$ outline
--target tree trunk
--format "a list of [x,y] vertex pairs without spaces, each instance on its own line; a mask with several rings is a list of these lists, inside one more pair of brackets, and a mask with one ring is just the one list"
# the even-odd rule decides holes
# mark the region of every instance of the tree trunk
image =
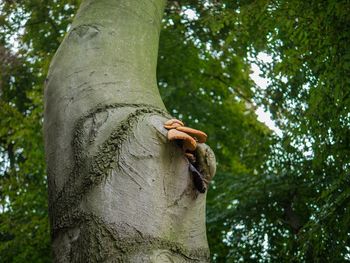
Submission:
[[[194,186],[188,162],[179,146],[174,142],[169,142],[166,137],[167,132],[163,127],[163,123],[170,118],[159,95],[155,77],[161,19],[165,2],[161,0],[84,0],[69,32],[57,52],[51,64],[45,88],[45,118],[44,127],[49,189],[49,203],[54,262],[208,262],[209,258],[205,224],[205,194],[200,194]],[[215,160],[211,151],[206,145],[200,145],[197,158],[201,159],[202,169],[206,177],[212,177],[215,172],[215,165],[207,163],[208,159]]]

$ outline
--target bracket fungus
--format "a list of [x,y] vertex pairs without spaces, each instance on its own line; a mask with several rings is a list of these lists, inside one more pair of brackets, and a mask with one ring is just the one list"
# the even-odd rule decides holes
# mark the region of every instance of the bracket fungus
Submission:
[[176,129],[176,128],[184,126],[184,123],[182,121],[175,119],[171,119],[169,120],[164,123],[164,127],[169,130],[172,129]]
[[179,140],[183,141],[183,149],[186,153],[186,151],[191,151],[191,152],[195,150],[197,146],[197,143],[195,139],[186,133],[178,130],[176,129],[170,129],[167,134],[168,140],[172,141],[175,140]]
[[207,139],[207,135],[203,132],[202,131],[187,127],[182,126],[175,128],[179,131],[181,131],[193,137],[200,143],[205,143]]
[[201,154],[201,151],[196,151],[198,144],[202,144],[206,142],[207,138],[207,134],[199,130],[193,129],[194,128],[185,127],[183,122],[179,120],[175,119],[170,119],[164,123],[164,128],[168,129],[167,137],[169,141],[178,141],[182,143],[182,148],[186,157],[189,162],[189,169],[193,177],[193,182],[196,188],[200,193],[204,193],[206,191],[209,180],[202,174],[205,169],[201,168],[202,163],[196,159],[202,159],[202,157],[196,155]]

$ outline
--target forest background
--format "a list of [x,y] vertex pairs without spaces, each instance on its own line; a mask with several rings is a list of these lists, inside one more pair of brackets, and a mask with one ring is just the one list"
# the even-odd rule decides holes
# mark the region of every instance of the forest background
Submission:
[[[185,121],[187,125],[209,133],[208,144],[214,149],[218,162],[218,170],[208,194],[207,209],[207,231],[213,262],[342,262],[350,260],[350,49],[350,4],[348,0],[309,1],[287,0],[222,0],[183,0],[168,2],[163,21],[158,60],[158,84],[165,105],[172,115]],[[51,262],[49,229],[47,210],[47,185],[42,134],[43,112],[43,85],[50,61],[67,31],[79,5],[80,0],[33,0],[21,1],[5,0],[0,3],[0,262]],[[256,110],[263,108],[271,114],[278,134],[257,119]],[[260,87],[251,79],[252,65],[259,68],[262,77],[268,80],[267,85]]]

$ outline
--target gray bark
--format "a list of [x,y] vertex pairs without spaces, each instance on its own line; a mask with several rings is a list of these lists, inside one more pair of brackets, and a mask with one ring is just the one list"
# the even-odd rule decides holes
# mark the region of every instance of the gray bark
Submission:
[[[170,118],[159,95],[155,76],[161,19],[165,2],[160,0],[84,0],[69,32],[57,52],[51,64],[45,88],[45,115],[44,128],[49,190],[49,206],[54,262],[209,262],[209,252],[206,235],[205,220],[205,194],[199,194],[194,186],[187,160],[178,144],[167,140],[163,123]],[[201,170],[208,179],[215,174],[215,159],[209,147],[203,144],[196,151]]]

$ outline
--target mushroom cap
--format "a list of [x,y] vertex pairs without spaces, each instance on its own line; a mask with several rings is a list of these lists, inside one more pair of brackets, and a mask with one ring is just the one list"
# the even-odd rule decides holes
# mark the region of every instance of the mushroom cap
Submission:
[[184,140],[183,145],[183,149],[185,152],[188,151],[192,152],[195,151],[195,150],[197,146],[197,142],[190,136],[188,136],[192,139],[191,141],[187,140]]
[[181,131],[191,136],[196,138],[199,143],[205,143],[207,139],[207,134],[203,132],[202,131],[187,127],[180,126],[175,128],[179,131]]
[[183,126],[180,124],[181,123],[175,122],[170,125],[168,125],[164,124],[164,128],[169,129],[167,130],[173,129],[177,129],[175,128]]
[[182,140],[183,142],[183,149],[186,151],[193,151],[195,150],[197,145],[196,140],[189,135],[183,132],[176,129],[171,129],[170,131],[169,129],[167,136],[169,141],[176,140]]
[[179,124],[180,126],[184,126],[184,123],[181,121],[177,119],[171,119],[167,121],[163,124],[166,126],[171,126],[175,123]]

